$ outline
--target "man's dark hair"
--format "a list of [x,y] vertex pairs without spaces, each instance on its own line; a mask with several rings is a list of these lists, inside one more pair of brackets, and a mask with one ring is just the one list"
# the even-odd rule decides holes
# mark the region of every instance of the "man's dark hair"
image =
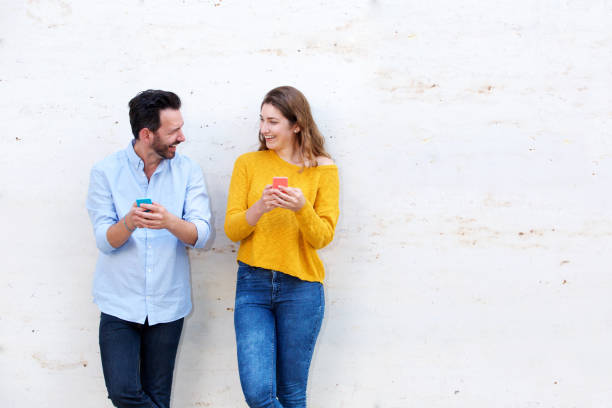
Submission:
[[169,108],[177,110],[181,108],[181,101],[179,97],[172,92],[160,90],[153,90],[149,89],[141,92],[132,99],[130,101],[128,105],[130,109],[129,110],[130,123],[134,137],[138,140],[140,129],[147,128],[153,132],[157,131],[160,126],[160,111]]

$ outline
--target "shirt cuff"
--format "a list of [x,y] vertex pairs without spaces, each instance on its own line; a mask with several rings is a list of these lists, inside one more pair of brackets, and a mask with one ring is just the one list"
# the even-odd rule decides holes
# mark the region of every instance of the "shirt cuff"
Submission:
[[107,235],[108,229],[114,224],[102,224],[104,225],[99,225],[96,229],[95,235],[96,239],[97,246],[100,251],[105,254],[109,254],[116,249],[108,242]]
[[197,231],[197,239],[194,245],[186,244],[191,248],[203,248],[208,240],[210,235],[211,229],[209,224],[205,221],[201,221],[188,221],[193,223],[196,227]]

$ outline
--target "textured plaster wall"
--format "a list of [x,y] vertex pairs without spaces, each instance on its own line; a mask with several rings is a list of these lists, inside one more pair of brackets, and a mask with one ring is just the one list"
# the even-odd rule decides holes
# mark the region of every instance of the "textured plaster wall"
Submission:
[[232,163],[239,154],[256,148],[259,102],[267,90],[288,83],[304,91],[341,172],[341,213],[334,242],[320,253],[327,267],[326,315],[312,365],[308,396],[311,408],[498,407],[608,407],[612,398],[612,300],[611,247],[612,241],[612,2],[607,0],[421,1],[242,1],[228,0],[136,1],[0,0],[0,247],[2,258],[0,289],[0,406],[8,407],[108,408],[97,343],[98,312],[89,295],[97,252],[84,204],[91,164],[130,142],[127,101],[143,88],[171,89],[183,97],[186,141],[179,150],[201,163],[212,198],[217,237],[208,251],[191,251],[194,310],[186,322],[176,366],[173,407],[244,407],[237,374],[233,326],[236,245],[225,238],[222,227]]

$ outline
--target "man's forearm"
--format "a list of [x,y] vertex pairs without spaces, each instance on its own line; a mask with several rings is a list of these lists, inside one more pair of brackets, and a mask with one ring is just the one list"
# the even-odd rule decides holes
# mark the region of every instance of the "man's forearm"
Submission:
[[128,225],[126,226],[127,221],[125,218],[121,218],[118,222],[108,228],[106,235],[109,243],[113,248],[118,248],[124,244],[129,238],[134,229],[134,226]]
[[177,238],[184,243],[192,246],[196,244],[198,237],[198,232],[196,227],[194,223],[189,222],[177,217],[175,221],[168,226],[168,230]]

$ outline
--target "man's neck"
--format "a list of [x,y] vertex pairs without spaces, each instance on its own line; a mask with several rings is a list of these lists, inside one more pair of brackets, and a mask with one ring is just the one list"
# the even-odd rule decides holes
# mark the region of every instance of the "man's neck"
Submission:
[[135,152],[137,156],[141,158],[144,164],[144,171],[148,179],[151,176],[163,159],[153,150],[147,146],[138,139],[137,138],[133,146]]

